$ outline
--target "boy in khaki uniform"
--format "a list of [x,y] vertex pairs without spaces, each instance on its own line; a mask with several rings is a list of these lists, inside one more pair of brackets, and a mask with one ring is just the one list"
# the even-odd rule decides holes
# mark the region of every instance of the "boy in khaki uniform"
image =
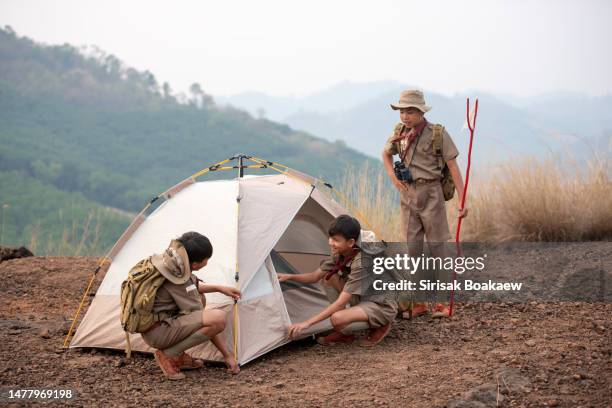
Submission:
[[144,341],[151,347],[157,349],[154,354],[155,358],[166,377],[173,380],[185,378],[180,369],[197,369],[203,367],[203,361],[192,357],[184,351],[192,347],[210,340],[222,354],[230,372],[234,374],[239,372],[234,357],[227,349],[223,337],[219,334],[225,329],[225,312],[218,310],[204,310],[205,304],[204,293],[219,292],[235,299],[240,298],[240,291],[234,287],[205,284],[191,273],[205,267],[212,254],[212,246],[206,237],[196,232],[188,232],[172,242],[163,254],[156,254],[139,262],[133,269],[156,268],[166,280],[156,291],[152,312],[162,318],[141,335]]
[[351,343],[356,339],[352,332],[357,330],[370,329],[368,336],[362,341],[361,346],[375,346],[388,334],[397,312],[397,301],[388,294],[382,293],[374,294],[366,293],[368,288],[368,273],[372,272],[373,257],[362,250],[357,244],[361,229],[359,222],[355,218],[342,214],[331,223],[328,233],[332,257],[323,263],[316,271],[302,274],[278,274],[279,281],[292,281],[304,283],[314,283],[322,281],[331,303],[328,307],[304,322],[293,324],[289,329],[289,337],[294,338],[299,336],[300,332],[321,321],[330,318],[335,331],[327,336],[318,338],[319,344],[326,345],[337,343]]
[[[432,108],[425,104],[423,92],[416,90],[406,90],[401,93],[399,103],[390,105],[393,110],[399,110],[401,123],[387,141],[382,153],[383,164],[393,184],[400,192],[402,230],[408,243],[409,255],[418,257],[423,251],[423,243],[426,238],[433,256],[444,256],[444,244],[450,237],[444,196],[441,184],[442,170],[438,156],[434,153],[434,126],[425,119],[424,114]],[[441,156],[448,167],[461,203],[463,191],[463,181],[456,159],[458,151],[449,134],[442,128]],[[394,153],[398,155],[412,175],[413,182],[409,183],[396,179],[392,157]],[[448,317],[449,311],[445,304],[439,302],[435,307],[434,317]],[[425,304],[417,304],[412,310],[412,317],[429,312]],[[467,209],[459,210],[459,217],[466,217]]]

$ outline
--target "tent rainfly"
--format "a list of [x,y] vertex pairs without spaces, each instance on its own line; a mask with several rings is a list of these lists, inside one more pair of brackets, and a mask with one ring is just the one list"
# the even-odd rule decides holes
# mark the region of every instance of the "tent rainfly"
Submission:
[[[287,329],[290,324],[304,320],[329,305],[323,289],[315,285],[298,285],[292,282],[279,283],[276,272],[301,273],[314,270],[329,253],[327,227],[334,217],[348,212],[317,187],[317,179],[275,163],[240,154],[197,173],[160,195],[166,200],[147,216],[150,203],[134,220],[104,259],[110,266],[89,308],[70,343],[70,347],[90,347],[124,349],[127,343],[119,320],[119,297],[121,284],[131,267],[141,259],[164,250],[172,239],[187,231],[198,231],[209,237],[215,249],[207,266],[195,274],[207,283],[239,286],[243,296],[237,303],[222,294],[207,294],[206,309],[221,309],[227,312],[226,329],[227,345],[234,349],[238,364],[244,364],[288,342]],[[238,169],[239,177],[234,179],[196,182],[196,178],[208,171]],[[214,361],[222,361],[221,354],[208,342],[191,350],[194,356]],[[241,177],[244,168],[269,168],[277,170],[280,174]],[[132,350],[152,352],[139,335],[130,335]],[[304,336],[331,329],[330,321],[326,320],[310,328]],[[232,160],[239,162],[237,166],[221,167]],[[243,165],[243,160],[251,160],[255,165]]]

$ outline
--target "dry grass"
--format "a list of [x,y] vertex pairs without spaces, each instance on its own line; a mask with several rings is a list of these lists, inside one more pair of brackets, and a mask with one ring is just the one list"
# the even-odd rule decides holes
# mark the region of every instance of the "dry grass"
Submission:
[[73,221],[70,228],[64,226],[60,240],[53,239],[48,231],[42,231],[41,227],[38,223],[31,228],[30,237],[30,241],[28,247],[33,253],[48,254],[52,254],[58,256],[74,256],[100,254],[102,250],[100,241],[102,224],[99,213],[91,211],[82,222]]
[[[571,160],[558,158],[538,161],[533,159],[527,159],[506,164],[485,172],[474,171],[471,177],[467,201],[469,216],[463,221],[461,241],[497,242],[508,241],[579,241],[612,239],[612,179],[608,154],[605,159],[592,159],[586,166]],[[346,173],[341,189],[354,204],[358,218],[369,220],[378,236],[388,241],[401,241],[398,194],[387,180],[384,170],[373,171],[367,168],[363,170],[352,169]],[[457,198],[447,203],[447,211],[453,237],[456,226]]]
[[349,169],[344,175],[339,189],[344,193],[347,203],[341,203],[350,211],[362,221],[363,227],[374,231],[378,237],[383,237],[388,241],[400,240],[399,196],[396,190],[388,181],[386,173],[382,170],[374,170],[367,163],[358,169]]

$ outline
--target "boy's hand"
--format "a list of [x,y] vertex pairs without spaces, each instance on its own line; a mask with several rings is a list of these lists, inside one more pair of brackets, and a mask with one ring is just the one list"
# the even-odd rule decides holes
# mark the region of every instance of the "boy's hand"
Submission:
[[224,286],[220,292],[224,294],[229,297],[233,298],[235,300],[239,300],[241,296],[241,293],[239,289],[229,286]]
[[390,178],[394,186],[400,191],[404,190],[407,188],[407,184],[406,183],[399,180],[394,176]]
[[278,273],[277,274],[277,275],[279,282],[284,282],[292,279],[290,274]]
[[311,325],[307,322],[303,322],[295,324],[294,324],[289,327],[289,336],[290,338],[294,338],[298,337],[301,332],[302,331],[309,328]]
[[458,218],[465,218],[468,214],[468,209],[469,208],[465,207],[462,209],[458,209]]

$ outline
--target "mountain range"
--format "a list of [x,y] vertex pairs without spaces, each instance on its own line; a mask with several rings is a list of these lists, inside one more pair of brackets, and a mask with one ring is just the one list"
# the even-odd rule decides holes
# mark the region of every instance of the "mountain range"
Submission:
[[[560,152],[582,157],[603,152],[609,154],[612,131],[612,95],[592,96],[578,93],[558,92],[531,97],[519,97],[486,93],[476,91],[450,96],[424,90],[427,102],[433,108],[426,116],[431,122],[442,123],[454,138],[461,152],[467,151],[468,133],[465,128],[466,118],[466,98],[470,96],[473,108],[475,97],[479,99],[474,156],[478,163],[484,165],[499,163],[528,156],[543,157]],[[384,142],[399,119],[398,113],[390,109],[389,104],[397,101],[401,90],[417,86],[390,81],[383,81],[367,83],[355,83],[346,81],[316,93],[304,96],[275,97],[255,92],[243,93],[231,96],[214,96],[218,103],[239,107],[252,113],[265,116],[330,140],[342,140],[349,146],[370,156],[378,158]]]

